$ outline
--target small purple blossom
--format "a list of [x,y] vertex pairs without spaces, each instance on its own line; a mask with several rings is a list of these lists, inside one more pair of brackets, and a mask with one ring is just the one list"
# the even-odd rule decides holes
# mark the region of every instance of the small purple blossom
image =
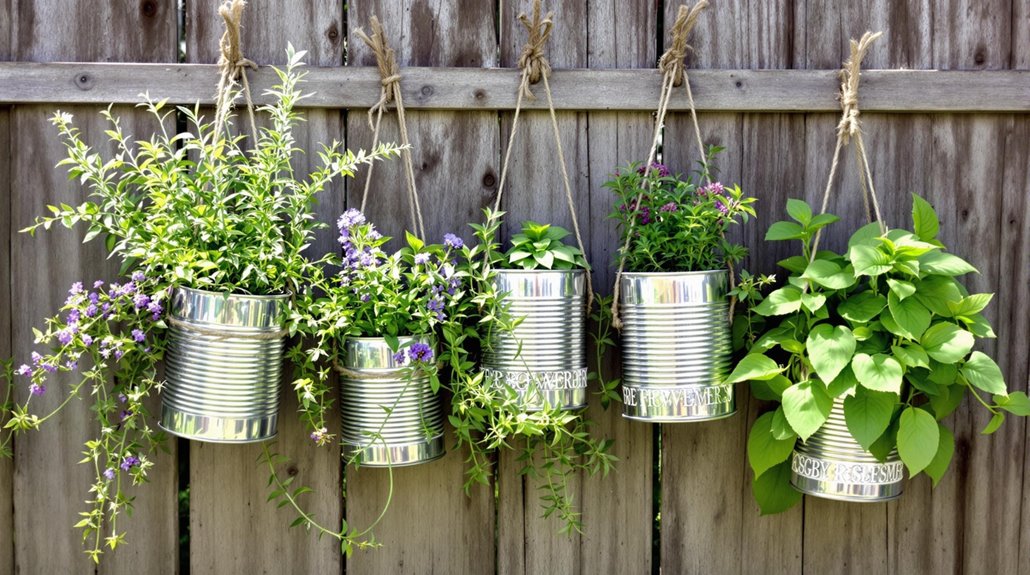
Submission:
[[412,361],[427,363],[433,360],[433,350],[428,344],[417,342],[411,345],[408,350],[408,355]]
[[42,396],[46,391],[46,386],[42,384],[32,383],[28,388],[31,395],[36,396]]
[[96,280],[93,284],[93,288],[95,289],[99,289],[104,285],[104,281],[102,280]]
[[124,351],[120,349],[116,349],[114,352],[114,357],[116,360],[120,360],[124,355]]
[[660,210],[662,212],[677,212],[677,205],[673,202],[670,201],[661,207]]
[[83,293],[83,282],[74,282],[69,290],[69,295],[78,295]]
[[724,186],[719,182],[713,182],[709,184],[698,189],[698,195],[720,195],[725,196],[726,192]]
[[649,207],[645,206],[639,211],[640,221],[641,225],[648,225],[651,221],[651,213]]
[[70,324],[74,324],[78,323],[81,318],[80,310],[76,309],[72,309],[68,314],[66,319],[66,323]]
[[111,358],[110,357],[112,351],[110,348],[102,347],[99,352],[101,356],[105,359]]
[[70,360],[66,361],[65,366],[68,370],[73,370],[77,369],[78,365],[77,361],[73,360]]
[[369,302],[371,300],[371,296],[369,294],[365,294],[360,297],[361,301],[365,303]]
[[345,211],[339,218],[337,224],[338,228],[342,230],[350,228],[365,223],[366,219],[363,213],[354,208],[352,208]]
[[80,339],[81,339],[83,344],[88,347],[88,346],[92,345],[93,341],[94,341],[93,337],[88,334],[82,334]]
[[117,397],[118,402],[123,404],[127,402],[128,400],[127,396],[123,393],[119,393]]
[[145,294],[140,293],[135,295],[133,301],[134,305],[137,310],[142,309],[148,306],[151,300],[150,297]]
[[52,364],[48,363],[43,363],[42,368],[48,373],[55,373],[58,369],[57,365]]
[[435,297],[427,303],[427,309],[432,312],[436,313],[442,311],[444,307],[444,302],[440,299]]
[[121,421],[124,421],[129,418],[134,414],[131,410],[122,410],[120,414]]
[[132,273],[131,278],[134,282],[140,282],[144,281],[145,277],[145,274],[141,271],[136,271]]
[[[658,176],[663,178],[668,177],[671,173],[667,166],[661,163],[657,162],[652,162],[649,169],[658,171]],[[638,174],[642,175],[647,173],[648,171],[647,167],[641,165],[637,170]]]
[[99,301],[99,294],[96,292],[90,292],[87,297],[88,300],[93,304],[97,304]]
[[407,358],[405,351],[402,350],[393,354],[393,359],[396,364],[402,365],[406,364]]
[[419,253],[414,255],[414,263],[417,265],[423,265],[428,263],[430,258],[430,254],[426,253]]
[[444,243],[446,247],[453,249],[461,249],[464,245],[462,238],[452,233],[448,233],[444,235]]
[[130,455],[124,458],[120,466],[122,470],[127,471],[131,468],[138,465],[142,462],[138,457]]
[[372,226],[367,234],[368,239],[374,241],[382,239],[383,235]]
[[317,444],[322,445],[328,435],[328,430],[324,427],[311,431],[310,438]]
[[112,468],[108,468],[103,471],[103,476],[108,480],[113,480],[115,477],[115,472]]
[[147,306],[147,310],[156,316],[163,312],[163,308],[159,302],[155,300],[151,300]]
[[95,316],[98,312],[98,308],[95,303],[91,303],[87,307],[85,311],[86,316],[91,318]]
[[57,337],[58,341],[63,345],[67,345],[71,343],[74,339],[74,335],[70,331],[66,330],[61,330],[63,331],[58,332]]
[[43,359],[42,355],[35,351],[33,351],[30,355],[33,365],[39,366]]
[[135,342],[140,343],[145,340],[145,335],[143,331],[139,329],[134,329],[130,332],[132,337]]
[[32,375],[32,369],[28,364],[23,364],[17,369],[16,374],[23,376],[28,377]]

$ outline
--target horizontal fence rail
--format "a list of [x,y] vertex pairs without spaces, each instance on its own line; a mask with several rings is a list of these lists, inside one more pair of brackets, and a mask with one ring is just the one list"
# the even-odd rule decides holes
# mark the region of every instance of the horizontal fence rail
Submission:
[[[0,104],[27,103],[131,104],[139,102],[142,93],[156,100],[166,99],[173,104],[213,104],[218,66],[202,64],[38,63],[0,63]],[[1030,112],[1030,71],[869,70],[862,73],[862,110],[877,112]],[[838,82],[836,70],[692,70],[689,75],[697,109],[704,111],[747,112],[831,112],[840,109],[835,95]],[[410,67],[402,69],[402,91],[406,108],[428,110],[514,110],[520,71],[507,68]],[[661,77],[657,69],[554,69],[551,83],[556,109],[588,111],[652,111],[658,101]],[[379,100],[380,75],[374,67],[311,67],[305,83],[309,96],[299,105],[312,108],[369,108]],[[250,76],[257,104],[272,102],[264,92],[276,82],[275,72],[266,66]],[[689,110],[685,90],[673,90],[670,111]],[[526,109],[546,109],[546,101],[539,99],[525,102]]]

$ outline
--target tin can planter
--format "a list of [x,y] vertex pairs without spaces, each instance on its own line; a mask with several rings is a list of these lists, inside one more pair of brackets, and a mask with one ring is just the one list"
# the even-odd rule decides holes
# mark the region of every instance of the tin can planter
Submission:
[[791,485],[796,489],[806,494],[829,499],[857,502],[881,502],[897,498],[902,494],[904,479],[904,466],[895,450],[890,453],[885,462],[880,462],[854,439],[846,425],[842,398],[836,398],[826,423],[805,442],[798,442],[792,457]]
[[207,442],[242,443],[263,441],[276,436],[284,341],[280,320],[289,295],[263,296],[219,293],[180,287],[172,295],[169,307],[168,341],[164,359],[166,384],[162,394],[160,426],[176,436]]
[[622,386],[624,417],[649,422],[690,422],[714,420],[731,416],[736,412],[734,386],[722,384],[731,369],[732,346],[728,314],[728,271],[718,270],[701,272],[623,273],[621,280],[620,306],[623,321],[622,336]]
[[[341,381],[342,439],[344,456],[348,459],[358,454],[359,465],[369,467],[392,467],[416,465],[442,457],[445,453],[443,420],[444,416],[441,401],[431,388],[429,377],[405,368],[395,361],[393,352],[383,337],[349,338],[345,344]],[[400,342],[402,346],[415,341],[431,343],[428,339],[420,338]]]
[[484,352],[483,371],[486,379],[497,390],[514,392],[521,407],[529,412],[542,410],[546,406],[564,409],[577,409],[587,406],[587,373],[585,349],[586,311],[586,270],[506,270],[497,272],[495,282],[498,291],[508,293],[504,300],[512,318],[522,320],[512,333],[498,333]]

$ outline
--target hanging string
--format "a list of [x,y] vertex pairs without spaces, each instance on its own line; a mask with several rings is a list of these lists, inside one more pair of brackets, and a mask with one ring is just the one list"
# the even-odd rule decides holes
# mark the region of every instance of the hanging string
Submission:
[[[653,140],[645,165],[647,171],[655,159],[673,88],[681,84],[685,85],[699,153],[704,154],[704,146],[688,76],[684,62],[686,55],[692,49],[686,41],[701,13],[708,5],[708,0],[700,0],[691,8],[681,4],[671,31],[672,39],[669,47],[659,60],[658,69],[663,72],[662,86],[655,121]],[[634,212],[630,218],[625,240],[620,252],[619,263],[613,287],[613,297],[611,306],[612,326],[621,331],[622,325],[619,310],[620,284],[637,216]],[[640,206],[645,191],[641,189],[633,206]],[[705,169],[704,174],[707,183],[711,183],[709,170]]]
[[[872,43],[881,36],[882,32],[866,32],[859,41],[850,40],[850,56],[840,71],[841,87],[840,101],[842,110],[842,117],[837,126],[837,137],[829,175],[822,200],[820,213],[826,213],[839,164],[841,150],[854,138],[856,159],[859,165],[859,179],[865,205],[867,220],[873,221],[869,208],[871,202],[876,221],[879,222],[881,232],[886,232],[875,190],[862,136],[858,98],[861,64]],[[816,232],[809,260],[814,262],[822,233],[821,229]]]
[[256,145],[258,135],[251,92],[247,75],[247,69],[258,70],[256,63],[244,57],[241,46],[241,30],[242,14],[247,2],[243,0],[228,0],[219,7],[219,13],[224,21],[226,29],[219,42],[220,50],[219,66],[220,76],[216,93],[216,108],[214,124],[214,134],[219,134],[224,130],[228,116],[233,106],[234,92],[240,81],[245,99],[254,144]]
[[[549,82],[551,67],[544,54],[544,49],[553,29],[552,13],[548,13],[545,17],[541,17],[541,0],[534,0],[532,20],[524,12],[518,16],[518,21],[528,30],[528,39],[518,60],[518,65],[522,72],[511,129],[503,164],[493,211],[488,227],[499,212],[511,155],[516,135],[523,98],[536,99],[529,85],[543,81],[557,152],[557,156],[574,233],[579,250],[586,256],[586,251],[579,224],[558,123]],[[594,295],[590,270],[586,272],[587,310],[591,310]]]
[[[394,50],[387,43],[384,29],[378,18],[373,15],[370,20],[371,38],[360,27],[355,32],[374,53],[381,78],[381,92],[380,99],[368,112],[369,125],[373,130],[373,150],[378,146],[382,116],[391,102],[395,102],[402,147],[402,156],[405,168],[405,176],[409,198],[409,215],[413,230],[420,239],[425,239],[424,222],[416,187],[414,168],[400,84],[401,77]],[[374,165],[369,164],[360,207],[362,212],[365,208],[372,180]]]

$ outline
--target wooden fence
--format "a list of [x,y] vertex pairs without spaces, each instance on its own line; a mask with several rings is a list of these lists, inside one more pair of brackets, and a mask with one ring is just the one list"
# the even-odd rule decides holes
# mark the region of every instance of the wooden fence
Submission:
[[[761,517],[751,497],[744,440],[760,406],[743,392],[738,416],[716,423],[654,426],[630,422],[594,403],[587,411],[601,433],[614,438],[619,469],[609,478],[576,477],[572,485],[586,525],[582,535],[558,536],[555,521],[540,519],[534,487],[516,475],[519,463],[505,453],[497,464],[497,488],[463,493],[463,453],[453,452],[433,464],[397,470],[393,508],[376,532],[385,548],[343,559],[332,542],[287,527],[293,515],[266,502],[265,476],[255,463],[261,448],[179,443],[158,458],[151,484],[139,491],[128,544],[92,566],[71,527],[88,494],[89,470],[73,463],[94,430],[84,404],[75,403],[40,432],[18,437],[14,461],[0,460],[0,575],[40,573],[651,573],[1030,573],[1030,447],[1026,422],[1013,418],[993,437],[978,435],[987,415],[967,404],[955,413],[956,451],[953,470],[933,491],[924,476],[909,482],[903,498],[887,504],[851,505],[810,498],[781,516]],[[988,345],[1014,389],[1027,389],[1030,334],[1030,172],[1030,0],[714,0],[693,34],[691,60],[705,142],[725,146],[720,175],[759,198],[760,221],[745,228],[752,271],[770,271],[789,248],[760,242],[767,225],[783,216],[786,197],[820,198],[834,139],[836,70],[847,53],[847,41],[869,28],[886,32],[865,61],[867,68],[966,72],[870,72],[863,88],[864,122],[874,175],[891,226],[905,225],[912,191],[928,197],[941,215],[944,240],[983,272],[968,279],[971,289],[998,292],[988,312],[1000,338]],[[141,91],[182,101],[211,101],[214,82],[213,64],[222,27],[214,0],[154,0],[0,0],[0,61],[0,100],[0,357],[26,357],[32,346],[31,328],[58,307],[71,282],[115,275],[99,243],[81,245],[80,233],[61,230],[33,238],[17,233],[49,204],[83,196],[54,166],[63,151],[47,118],[58,106],[73,113],[87,140],[102,143],[101,101],[132,102]],[[403,80],[417,176],[431,238],[475,221],[495,194],[517,81],[513,68],[525,36],[514,16],[528,7],[513,1],[471,0],[252,0],[244,20],[244,50],[261,64],[282,63],[287,41],[307,51],[317,96],[299,142],[305,148],[336,137],[355,149],[371,142],[364,110],[379,93],[371,56],[353,33],[374,14],[381,16],[402,67],[419,67]],[[558,119],[598,287],[610,286],[617,237],[607,215],[613,199],[601,186],[614,166],[646,156],[660,75],[652,70],[678,2],[654,0],[553,0],[556,24],[547,55],[555,68],[596,70],[555,73]],[[384,471],[346,470],[347,500],[339,496],[344,473],[337,450],[314,449],[293,416],[294,400],[286,398],[277,449],[294,460],[289,472],[317,490],[310,502],[327,521],[371,522],[387,493]],[[529,218],[569,225],[546,113],[525,114],[504,206],[514,222]],[[403,176],[397,163],[377,170],[370,215],[385,230],[401,232]],[[684,172],[698,158],[682,101],[676,100],[665,132],[664,160]],[[861,223],[862,208],[849,159],[835,210],[850,225]],[[329,193],[319,212],[330,222],[362,185],[361,178]],[[119,104],[125,130],[139,134],[152,128],[141,112]],[[179,491],[189,484],[188,520],[179,522]],[[95,64],[31,65],[26,62],[87,62]],[[328,233],[316,249],[335,249]],[[60,395],[52,392],[42,401],[52,408]],[[397,139],[391,117],[384,139]]]

